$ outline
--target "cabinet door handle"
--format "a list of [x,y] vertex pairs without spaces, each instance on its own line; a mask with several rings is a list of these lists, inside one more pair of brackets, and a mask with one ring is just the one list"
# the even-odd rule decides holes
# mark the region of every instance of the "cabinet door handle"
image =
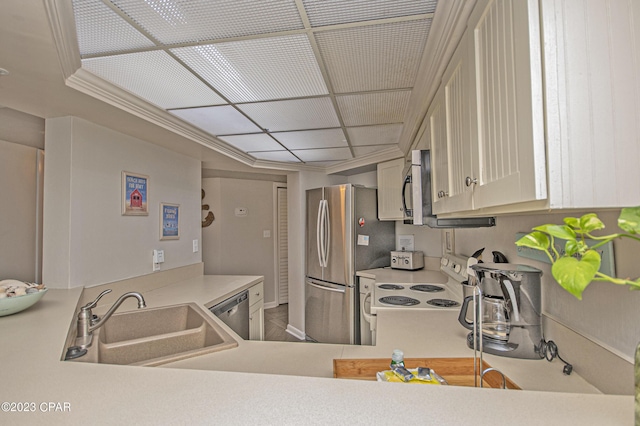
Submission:
[[438,195],[438,198],[443,198],[448,196],[448,192],[446,192],[442,190],[440,190],[437,195]]
[[465,185],[468,187],[472,185],[473,184],[477,184],[478,182],[477,178],[466,177],[465,181]]

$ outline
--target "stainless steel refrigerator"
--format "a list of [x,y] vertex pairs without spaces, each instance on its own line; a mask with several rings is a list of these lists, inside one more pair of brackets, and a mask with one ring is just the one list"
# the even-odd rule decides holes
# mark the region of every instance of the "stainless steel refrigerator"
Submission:
[[324,343],[359,344],[359,305],[356,290],[356,271],[390,266],[390,253],[395,247],[395,222],[382,222],[377,219],[377,190],[347,184],[307,190],[306,195],[307,229],[306,244],[305,331],[308,339]]

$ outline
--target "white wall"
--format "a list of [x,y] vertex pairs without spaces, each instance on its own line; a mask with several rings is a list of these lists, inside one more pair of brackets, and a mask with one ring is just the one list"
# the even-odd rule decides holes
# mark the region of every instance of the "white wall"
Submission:
[[[587,212],[568,212],[564,214],[560,213],[535,215],[501,216],[497,218],[497,226],[492,228],[460,229],[455,231],[456,252],[469,255],[479,248],[485,247],[484,261],[491,261],[491,251],[496,250],[503,252],[512,263],[529,264],[542,270],[543,309],[546,314],[571,329],[630,361],[634,358],[635,348],[640,339],[640,291],[631,291],[627,288],[607,283],[592,282],[583,294],[583,300],[579,301],[563,289],[554,281],[548,264],[525,258],[519,257],[514,243],[516,232],[529,232],[532,227],[547,223],[561,224],[565,216],[578,217]],[[614,241],[614,249],[616,260],[616,275],[623,277],[640,278],[640,264],[638,256],[640,244],[634,241],[621,239]],[[606,225],[605,234],[617,232],[618,209],[614,211],[596,211]],[[562,342],[551,336],[544,336],[548,339],[555,340],[562,351]]]
[[[149,143],[74,117],[46,119],[45,142],[46,156],[44,202],[43,280],[49,287],[62,288],[97,285],[152,273],[152,249],[164,249],[166,262],[160,266],[162,270],[199,263],[202,254],[192,252],[192,240],[201,240],[200,162]],[[135,172],[149,176],[148,216],[121,216],[121,171]],[[160,241],[159,202],[180,203],[180,239]]]
[[0,198],[2,202],[0,206],[0,267],[0,279],[16,279],[24,281],[33,282],[39,277],[38,266],[38,224],[37,159],[39,150],[32,147],[0,140]]
[[[205,191],[204,204],[208,204],[215,217],[214,223],[202,231],[202,248],[205,274],[242,275],[264,275],[265,304],[275,304],[275,289],[274,238],[276,237],[274,228],[273,181],[218,178],[202,179],[202,187]],[[237,207],[247,208],[247,215],[242,217],[234,215]],[[264,238],[263,231],[270,231],[270,237]]]

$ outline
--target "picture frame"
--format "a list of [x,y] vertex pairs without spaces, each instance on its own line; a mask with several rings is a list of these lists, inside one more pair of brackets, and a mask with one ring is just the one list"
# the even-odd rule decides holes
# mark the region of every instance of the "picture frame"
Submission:
[[122,173],[122,215],[130,215],[135,216],[148,215],[149,176],[141,174],[124,171]]
[[176,240],[180,238],[180,204],[164,203],[160,203],[160,240]]

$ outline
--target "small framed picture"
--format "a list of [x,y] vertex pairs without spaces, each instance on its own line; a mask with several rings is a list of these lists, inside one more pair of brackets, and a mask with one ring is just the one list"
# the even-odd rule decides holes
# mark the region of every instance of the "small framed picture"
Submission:
[[179,239],[180,235],[180,204],[160,203],[160,239],[163,240]]
[[122,215],[148,215],[148,201],[149,177],[145,175],[122,171]]

